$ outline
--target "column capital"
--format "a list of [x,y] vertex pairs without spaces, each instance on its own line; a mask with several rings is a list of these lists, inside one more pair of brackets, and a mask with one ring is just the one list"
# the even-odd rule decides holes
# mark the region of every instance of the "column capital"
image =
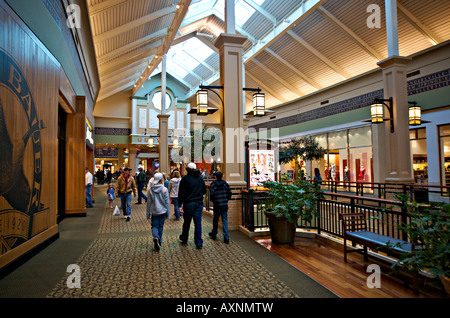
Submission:
[[248,38],[245,36],[235,34],[221,33],[214,44],[214,46],[220,50],[225,44],[237,45],[238,46],[242,47],[242,46]]
[[380,68],[384,69],[393,66],[406,66],[411,60],[411,58],[409,57],[397,56],[392,56],[378,62],[377,64]]

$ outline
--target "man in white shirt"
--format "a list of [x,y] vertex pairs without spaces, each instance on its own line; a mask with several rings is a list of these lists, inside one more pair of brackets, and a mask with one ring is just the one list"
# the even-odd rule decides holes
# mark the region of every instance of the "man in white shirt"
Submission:
[[93,177],[91,173],[89,171],[88,167],[86,167],[85,179],[86,195],[86,203],[88,208],[94,207],[93,206],[93,205],[91,193],[93,181]]

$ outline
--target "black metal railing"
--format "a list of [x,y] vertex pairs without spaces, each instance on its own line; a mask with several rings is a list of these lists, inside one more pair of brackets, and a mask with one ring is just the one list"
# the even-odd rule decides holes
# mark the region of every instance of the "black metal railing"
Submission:
[[[359,196],[373,196],[382,199],[393,199],[397,193],[402,193],[409,196],[410,200],[422,203],[427,202],[439,197],[449,197],[450,193],[450,186],[446,186],[422,184],[400,183],[381,183],[357,181],[343,181],[323,180],[321,183],[321,189],[328,192],[338,193],[353,194]],[[307,180],[310,182],[315,182],[312,180]]]
[[[324,233],[341,238],[343,235],[342,223],[339,219],[339,214],[344,213],[364,213],[368,221],[368,230],[402,240],[407,240],[406,234],[399,230],[399,225],[409,221],[409,217],[406,210],[400,201],[390,200],[336,193],[324,192],[318,203],[318,208],[319,217],[314,217],[311,223],[307,223],[305,220],[299,219],[296,226],[301,229],[315,229],[319,234]],[[268,227],[267,219],[264,214],[264,208],[263,199],[269,195],[268,191],[255,191],[250,189],[248,190],[242,190],[242,225],[250,231],[257,231]]]

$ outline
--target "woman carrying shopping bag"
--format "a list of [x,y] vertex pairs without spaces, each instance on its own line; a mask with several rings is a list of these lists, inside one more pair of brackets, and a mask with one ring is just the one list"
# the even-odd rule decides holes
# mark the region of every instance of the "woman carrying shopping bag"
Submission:
[[162,238],[163,230],[165,219],[169,217],[170,211],[170,202],[169,193],[168,189],[164,186],[163,179],[163,175],[160,173],[155,173],[153,180],[149,184],[147,192],[148,201],[147,202],[147,217],[151,216],[151,225],[154,244],[155,250],[159,251],[162,243]]

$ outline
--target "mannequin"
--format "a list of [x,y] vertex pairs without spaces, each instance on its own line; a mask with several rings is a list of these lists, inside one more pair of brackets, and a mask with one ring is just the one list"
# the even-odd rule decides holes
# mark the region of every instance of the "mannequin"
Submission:
[[333,163],[331,166],[330,175],[331,173],[331,180],[334,181],[335,181],[336,173],[336,165]]
[[344,181],[350,181],[350,175],[348,167],[345,167],[344,172]]
[[363,181],[365,180],[365,173],[366,169],[361,165],[359,176],[359,179]]

